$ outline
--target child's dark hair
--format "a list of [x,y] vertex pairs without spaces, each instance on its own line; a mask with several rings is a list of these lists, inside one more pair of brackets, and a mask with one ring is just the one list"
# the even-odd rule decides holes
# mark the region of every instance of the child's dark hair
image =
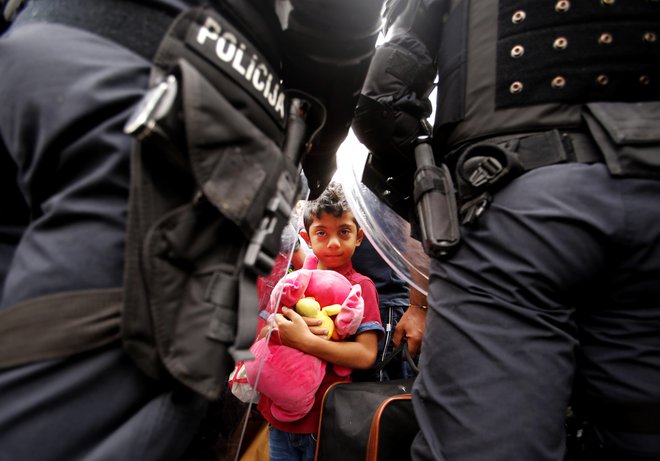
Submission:
[[[329,184],[321,195],[316,199],[307,203],[304,210],[303,217],[304,227],[308,232],[314,218],[319,218],[324,212],[340,218],[345,212],[352,212],[345,197],[341,184],[333,181]],[[357,226],[357,221],[354,220]]]

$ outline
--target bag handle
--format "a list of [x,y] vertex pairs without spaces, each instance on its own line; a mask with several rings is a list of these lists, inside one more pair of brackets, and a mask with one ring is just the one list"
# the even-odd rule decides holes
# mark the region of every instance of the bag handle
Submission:
[[401,353],[411,367],[415,375],[419,374],[419,369],[417,365],[414,361],[410,353],[408,347],[407,342],[404,338],[397,347],[389,354],[388,354],[376,368],[375,370],[378,375],[390,361],[399,354]]

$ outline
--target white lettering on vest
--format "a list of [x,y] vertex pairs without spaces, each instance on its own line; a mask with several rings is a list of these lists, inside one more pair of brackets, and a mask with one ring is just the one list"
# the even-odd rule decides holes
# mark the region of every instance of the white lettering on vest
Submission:
[[231,69],[248,82],[256,91],[262,95],[264,100],[281,118],[285,118],[284,99],[284,93],[280,91],[279,79],[274,81],[274,76],[265,63],[260,61],[260,57],[255,53],[251,53],[247,44],[240,42],[236,35],[228,31],[224,31],[219,23],[211,17],[207,17],[205,23],[199,30],[196,37],[197,43],[202,46],[208,41],[215,42],[215,56],[221,61],[228,64]]

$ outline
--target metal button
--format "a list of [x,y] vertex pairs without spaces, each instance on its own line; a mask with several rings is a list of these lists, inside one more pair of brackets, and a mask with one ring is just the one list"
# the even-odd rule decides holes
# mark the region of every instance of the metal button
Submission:
[[601,86],[606,86],[609,82],[609,78],[604,74],[599,74],[596,79],[596,83]]
[[601,0],[601,4],[608,6],[610,6],[614,4],[615,2],[615,0]]
[[514,13],[512,17],[512,21],[514,24],[518,24],[524,21],[526,17],[526,13],[522,10],[519,10]]
[[656,42],[657,38],[657,35],[653,32],[647,32],[643,34],[643,39],[645,42],[652,43]]
[[512,58],[519,58],[523,56],[525,51],[523,46],[521,45],[517,45],[512,48],[510,53]]
[[608,45],[612,43],[613,42],[613,38],[612,34],[605,32],[607,33],[603,33],[599,36],[598,43],[602,45]]
[[564,77],[560,76],[557,76],[552,80],[551,85],[554,89],[560,89],[565,87],[566,83],[566,81]]
[[556,2],[555,7],[556,12],[560,13],[564,13],[568,11],[570,8],[570,1],[566,0],[560,0]]
[[518,81],[514,82],[510,85],[510,93],[515,94],[521,93],[523,89],[523,83]]
[[567,49],[566,48],[568,44],[568,40],[564,37],[558,37],[554,40],[553,44],[553,48],[559,50]]
[[645,85],[649,85],[651,80],[649,76],[647,75],[641,75],[639,79],[640,84]]

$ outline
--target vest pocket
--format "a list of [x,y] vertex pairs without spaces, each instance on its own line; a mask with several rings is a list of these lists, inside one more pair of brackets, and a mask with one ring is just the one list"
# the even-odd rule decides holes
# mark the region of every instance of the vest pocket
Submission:
[[660,179],[660,116],[660,102],[644,102],[642,103],[594,103],[586,104],[583,117],[594,140],[602,151],[610,173],[614,176]]

